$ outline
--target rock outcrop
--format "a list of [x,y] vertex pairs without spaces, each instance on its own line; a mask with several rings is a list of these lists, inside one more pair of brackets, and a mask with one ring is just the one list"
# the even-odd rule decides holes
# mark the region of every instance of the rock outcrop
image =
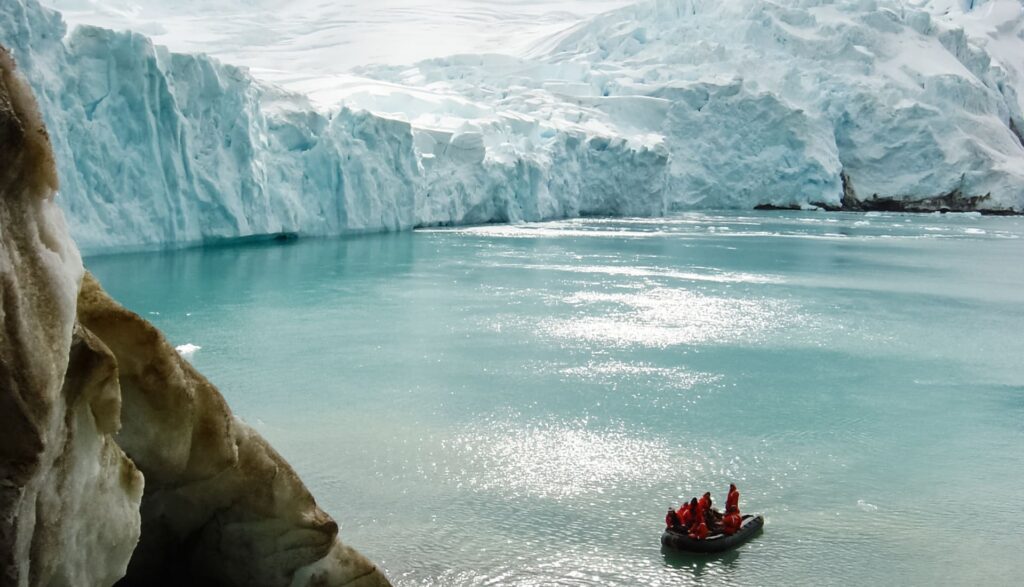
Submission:
[[320,508],[290,466],[249,426],[233,417],[219,391],[183,358],[154,326],[112,300],[89,273],[85,275],[78,301],[79,321],[108,345],[119,364],[124,419],[117,440],[147,478],[147,486],[142,503],[142,538],[132,559],[125,583],[135,585],[207,584],[248,586],[301,584],[370,586],[388,584],[373,564],[337,539],[338,525]]
[[765,203],[754,205],[755,210],[775,211],[782,210],[795,211],[809,208],[830,211],[859,212],[891,212],[922,213],[975,212],[985,215],[996,215],[1001,216],[1024,215],[1024,209],[1016,209],[1012,207],[1003,207],[993,203],[992,194],[977,195],[973,196],[964,194],[960,187],[955,188],[947,193],[929,197],[899,196],[881,196],[877,193],[864,200],[859,199],[852,180],[848,174],[843,171],[840,175],[842,184],[842,195],[840,206],[818,201],[809,202],[808,206],[793,205],[781,206]]
[[971,196],[964,193],[959,186],[946,193],[930,197],[895,197],[872,194],[870,198],[859,199],[849,176],[843,173],[842,178],[843,186],[842,211],[869,212],[873,211],[890,212],[928,213],[937,212],[978,212],[988,215],[1017,215],[1023,212],[1012,207],[1002,207],[993,204],[991,194],[977,195]]
[[373,564],[337,539],[338,525],[320,508],[290,466],[255,431],[233,417],[219,391],[177,354],[155,327],[110,299],[92,276],[84,275],[81,258],[53,199],[59,183],[48,136],[30,90],[15,72],[10,54],[0,46],[0,585],[109,585],[121,580],[123,584],[312,585],[387,586],[387,580]]
[[53,198],[59,183],[48,137],[28,87],[16,76],[10,54],[0,47],[0,585],[109,584],[123,575],[140,532],[139,504],[143,490],[143,477],[112,439],[120,424],[120,397],[115,358],[96,337],[75,325],[75,299],[83,265]]

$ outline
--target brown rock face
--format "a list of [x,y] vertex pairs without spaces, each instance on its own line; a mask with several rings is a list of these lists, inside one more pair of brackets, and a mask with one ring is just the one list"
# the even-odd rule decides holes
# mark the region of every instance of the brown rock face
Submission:
[[320,508],[290,466],[250,427],[234,418],[218,390],[179,355],[154,326],[110,299],[91,275],[85,274],[78,302],[79,320],[102,340],[118,359],[123,405],[123,426],[116,439],[146,476],[147,485],[142,504],[143,536],[130,565],[125,584],[297,585],[388,585],[387,581],[372,563],[337,540],[338,525]]
[[373,564],[338,540],[338,526],[319,506],[290,466],[251,428],[234,418],[218,390],[183,360],[155,327],[110,299],[91,275],[84,275],[79,254],[53,201],[58,182],[48,138],[30,91],[16,74],[9,54],[0,46],[0,586],[58,585],[199,585],[279,586],[322,585],[383,586],[389,583]]
[[120,425],[120,396],[114,357],[98,339],[75,326],[75,297],[82,272],[81,259],[64,226],[63,217],[52,200],[58,181],[47,135],[30,90],[14,71],[14,64],[7,51],[0,46],[0,585],[109,584],[122,575],[139,535],[139,504],[143,488],[142,477],[111,437]]

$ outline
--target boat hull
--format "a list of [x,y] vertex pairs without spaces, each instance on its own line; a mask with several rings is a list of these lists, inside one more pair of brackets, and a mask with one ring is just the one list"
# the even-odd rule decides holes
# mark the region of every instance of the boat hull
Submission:
[[701,553],[710,553],[723,552],[738,547],[758,534],[763,530],[764,520],[761,515],[746,515],[743,519],[740,529],[732,535],[716,534],[701,540],[692,539],[683,530],[666,529],[663,534],[661,540],[663,546],[682,552]]

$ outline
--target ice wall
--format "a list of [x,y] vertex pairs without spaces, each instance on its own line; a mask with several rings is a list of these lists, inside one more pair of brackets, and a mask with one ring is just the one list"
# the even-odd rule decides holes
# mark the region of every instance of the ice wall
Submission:
[[[840,204],[844,172],[860,198],[882,197],[905,201],[951,194],[988,196],[985,207],[1024,209],[1024,152],[1021,115],[1024,78],[1024,4],[1019,0],[979,2],[872,0],[805,0],[797,3],[750,0],[660,0],[641,3],[595,17],[539,43],[525,59],[467,56],[430,60],[408,67],[366,67],[358,73],[391,83],[456,94],[503,111],[540,118],[558,128],[598,129],[631,142],[662,143],[669,156],[666,207],[749,207],[756,205]],[[430,118],[413,111],[413,124],[431,124]],[[372,107],[373,98],[354,95],[364,107]]]
[[863,200],[876,196],[903,201],[941,196],[976,197],[982,208],[1024,210],[1024,120],[1021,116],[1024,73],[1024,4],[1017,0],[966,3],[950,0],[806,0],[799,2],[657,0],[609,12],[544,40],[523,56],[467,55],[431,60],[406,67],[368,67],[352,75],[308,79],[295,94],[256,80],[246,71],[201,55],[173,54],[137,34],[81,26],[68,34],[59,16],[30,0],[0,0],[0,41],[11,46],[40,97],[61,163],[62,200],[73,234],[86,252],[141,246],[160,246],[285,233],[326,235],[438,225],[534,220],[586,214],[653,215],[684,208],[750,208],[761,203],[782,206],[842,205],[844,190]]
[[[408,126],[345,111],[329,118],[302,108],[302,100],[256,84],[245,72],[201,56],[174,55],[155,47],[144,36],[81,26],[66,37],[60,17],[31,1],[3,0],[1,42],[10,43],[37,92],[54,139],[63,184],[62,199],[74,237],[83,249],[197,241],[284,232],[328,234],[349,230],[399,229],[413,225],[410,173],[415,169]],[[379,137],[388,137],[371,146],[367,143]]]
[[583,133],[546,132],[543,147],[491,158],[474,132],[434,133],[427,162],[422,164],[409,123],[344,108],[318,111],[304,97],[256,82],[247,72],[201,55],[176,55],[153,45],[142,35],[81,26],[67,35],[61,17],[30,0],[0,0],[0,43],[9,44],[37,92],[54,139],[63,184],[61,201],[76,241],[85,252],[138,246],[176,244],[272,234],[336,235],[351,232],[407,229],[416,225],[539,219],[585,213],[660,213],[665,155],[621,144],[594,146]]

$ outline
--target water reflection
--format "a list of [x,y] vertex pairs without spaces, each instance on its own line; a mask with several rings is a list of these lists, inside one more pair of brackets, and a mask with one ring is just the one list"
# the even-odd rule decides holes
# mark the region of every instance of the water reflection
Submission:
[[691,570],[695,578],[698,578],[706,572],[708,568],[730,566],[736,563],[741,555],[740,550],[736,549],[720,553],[711,553],[703,554],[682,552],[662,545],[661,552],[666,565],[673,568]]
[[696,585],[712,584],[717,585],[740,585],[748,583],[748,579],[744,579],[742,573],[743,565],[739,562],[742,556],[741,550],[733,550],[722,553],[704,554],[682,553],[662,546],[662,557],[666,568],[672,569],[676,579],[682,583]]

